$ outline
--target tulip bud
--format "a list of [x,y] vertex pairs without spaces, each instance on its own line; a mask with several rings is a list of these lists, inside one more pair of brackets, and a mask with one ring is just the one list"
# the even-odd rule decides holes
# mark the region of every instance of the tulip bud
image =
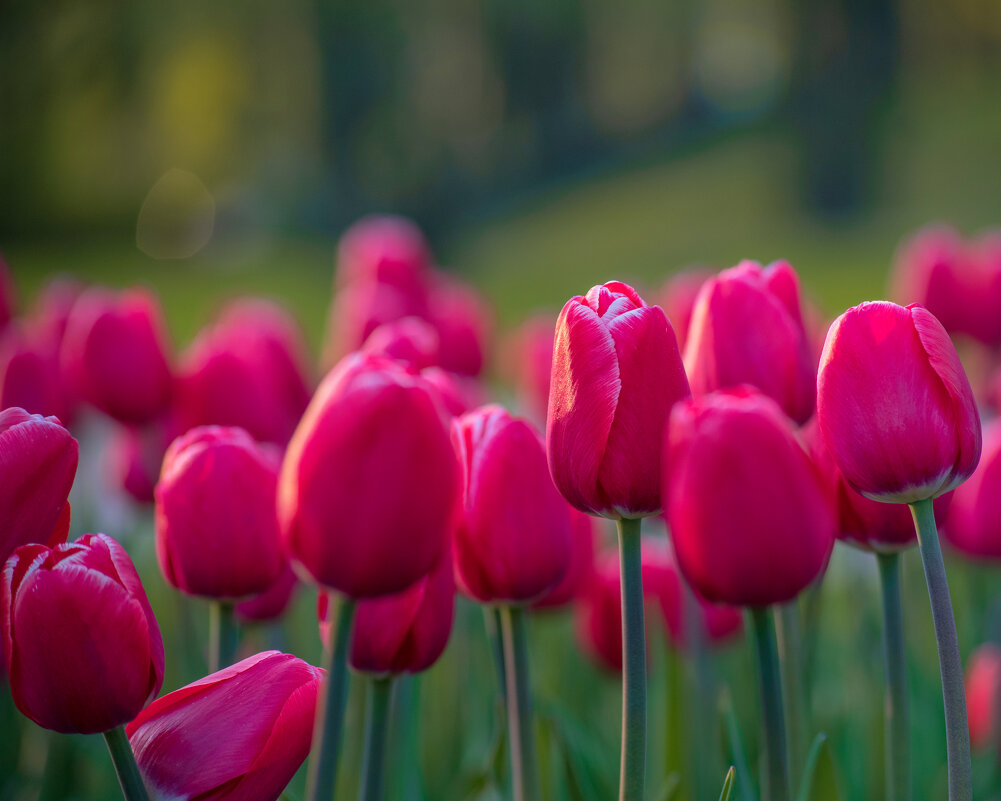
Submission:
[[975,748],[983,748],[991,745],[998,732],[998,717],[999,692],[1001,688],[1001,647],[993,643],[987,643],[977,648],[970,657],[966,670],[965,687],[971,745]]
[[436,390],[450,416],[454,417],[459,416],[473,408],[483,405],[486,401],[486,392],[478,380],[467,376],[457,376],[438,367],[428,367],[420,371],[421,377],[432,387]]
[[168,583],[185,593],[209,598],[232,599],[263,593],[277,580],[284,564],[276,513],[276,488],[280,457],[275,449],[258,445],[243,429],[206,426],[193,429],[175,440],[167,450],[156,490],[156,541],[159,564]]
[[290,565],[286,563],[278,578],[269,588],[259,595],[236,604],[234,608],[234,615],[239,620],[251,623],[269,622],[281,618],[292,602],[299,583]]
[[120,426],[113,432],[108,448],[108,471],[115,479],[115,483],[137,502],[143,504],[152,504],[155,499],[155,490],[166,450],[175,437],[177,423],[170,416],[144,426]]
[[107,290],[96,288],[84,291],[74,306],[68,321],[61,356],[63,367],[83,399],[122,423],[142,423],[152,420],[165,410],[170,399],[172,378],[168,361],[165,330],[158,302],[152,294],[140,289],[127,290],[117,295]]
[[1001,422],[995,419],[984,426],[982,459],[970,479],[953,492],[948,518],[948,525],[943,528],[944,537],[953,547],[974,558],[1001,559],[1001,463]]
[[915,304],[904,308],[888,302],[871,302],[849,309],[833,323],[827,338],[818,376],[818,422],[828,447],[849,484],[867,497],[885,502],[908,503],[941,495],[962,483],[975,470],[981,451],[981,423],[969,383],[954,348],[941,324],[924,308]]
[[7,562],[3,571],[2,625],[5,651],[9,666],[11,691],[20,711],[41,726],[61,733],[96,733],[108,731],[132,720],[158,693],[164,676],[164,653],[160,632],[135,568],[123,548],[111,538],[99,533],[51,548],[37,544],[22,545]]
[[680,348],[684,350],[695,304],[702,287],[708,280],[715,277],[715,272],[709,268],[696,267],[683,270],[670,276],[662,285],[657,298],[658,302],[672,322]]
[[15,325],[11,325],[4,332],[0,345],[0,408],[20,407],[30,412],[45,415],[55,415],[61,420],[71,420],[74,409],[63,383],[56,351],[47,344]]
[[417,369],[422,369],[438,364],[439,344],[439,334],[431,324],[417,317],[406,317],[401,319],[381,325],[369,335],[362,346],[362,350],[367,353],[378,354],[403,362]]
[[570,507],[571,534],[570,559],[564,578],[532,604],[534,609],[550,609],[564,606],[575,600],[584,590],[590,581],[594,568],[597,535],[595,529],[595,519],[589,515],[580,512]]
[[794,432],[791,422],[775,402],[753,389],[746,387],[720,391],[681,403],[673,410],[665,451],[664,503],[680,569],[695,591],[709,601],[742,606],[762,606],[790,601],[825,570],[833,546],[835,530],[834,510],[819,473]]
[[570,510],[549,477],[542,438],[528,422],[514,417],[498,405],[490,405],[464,415],[453,423],[453,436],[463,469],[463,514],[455,535],[454,548],[457,581],[462,590],[481,602],[523,603],[538,598],[562,579],[570,565]]
[[671,406],[690,392],[671,324],[660,307],[646,305],[632,288],[617,281],[592,288],[586,296],[576,296],[566,303],[557,322],[548,410],[547,443],[550,470],[557,487],[572,505],[587,513],[609,517],[640,517],[660,511],[661,444]]
[[757,262],[744,261],[705,282],[695,302],[684,355],[685,368],[695,395],[744,384],[752,385],[773,399],[797,422],[805,422],[813,413],[816,389],[816,372],[802,316],[798,278],[788,262],[776,262],[763,269]]
[[547,412],[553,356],[553,343],[556,323],[552,317],[542,314],[528,319],[509,337],[503,355],[502,368],[508,380],[513,383],[521,406],[532,420],[544,420]]
[[422,291],[427,286],[432,259],[426,240],[418,227],[408,219],[387,215],[372,215],[359,220],[346,231],[338,244],[337,263],[337,283],[340,287],[360,283],[379,283],[394,286],[406,292]]
[[278,500],[280,521],[287,552],[317,583],[357,599],[401,592],[429,571],[447,544],[457,509],[460,479],[458,462],[449,437],[447,415],[436,393],[425,380],[400,364],[379,356],[356,354],[346,358],[323,380],[290,442],[281,470]]
[[485,352],[490,334],[491,314],[484,299],[472,288],[453,278],[441,276],[431,295],[430,302],[429,319],[436,329],[439,337],[438,364],[445,369],[461,375],[477,376],[482,372],[485,360]]
[[141,774],[152,798],[209,801],[270,801],[279,797],[309,753],[318,691],[324,672],[289,654],[267,650],[155,700],[126,729]]

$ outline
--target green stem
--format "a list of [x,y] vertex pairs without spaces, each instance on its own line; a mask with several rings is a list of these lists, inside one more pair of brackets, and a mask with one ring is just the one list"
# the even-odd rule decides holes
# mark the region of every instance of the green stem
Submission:
[[499,609],[502,629],[507,685],[507,704],[514,801],[536,801],[539,797],[539,786],[534,741],[534,736],[524,610],[520,607],[504,606]]
[[911,504],[930,601],[938,650],[943,692],[947,741],[949,801],[969,801],[972,797],[972,773],[967,711],[959,646],[945,568],[938,536],[931,498]]
[[215,601],[210,604],[209,651],[209,672],[213,673],[234,663],[238,640],[238,626],[233,613],[233,604]]
[[765,735],[764,744],[766,755],[767,770],[763,798],[767,801],[788,801],[791,797],[781,684],[779,673],[775,635],[768,607],[759,607],[750,609],[750,614],[755,640],[760,686],[762,698]]
[[800,628],[797,603],[793,602],[773,607],[783,693],[786,706],[787,755],[789,762],[792,787],[798,787],[801,773],[806,757],[805,747],[808,742],[806,719]]
[[884,651],[886,689],[885,704],[885,761],[886,801],[909,801],[911,796],[906,659],[900,586],[900,559],[898,553],[888,554],[876,554],[880,575],[882,595]]
[[718,733],[710,728],[716,719],[715,687],[703,617],[698,599],[686,582],[682,582],[685,645],[691,658],[694,688],[695,692],[690,695],[688,728],[692,731],[691,746],[688,750],[694,763],[693,778],[694,796],[699,799],[709,798],[711,793],[710,776],[714,782],[718,780],[719,760],[717,751]]
[[507,683],[501,619],[499,609],[492,606],[484,606],[483,611],[485,628],[493,658],[502,702],[506,708],[507,698]]
[[637,519],[620,519],[618,523],[622,609],[623,651],[623,666],[622,741],[619,801],[642,801],[644,795],[646,743],[646,655],[643,588],[641,564],[641,522]]
[[[338,604],[332,646],[325,656],[326,679],[321,686],[314,726],[310,764],[308,769],[306,798],[310,801],[329,801],[333,798],[336,780],[347,694],[347,658],[356,603],[350,598],[341,598]],[[334,604],[334,598],[331,594],[330,602]]]
[[108,747],[126,801],[149,801],[149,796],[141,777],[123,725],[104,733],[104,737]]
[[381,801],[382,793],[387,735],[394,679],[390,677],[374,678],[369,682],[368,707],[365,731],[365,745],[359,797],[360,801]]

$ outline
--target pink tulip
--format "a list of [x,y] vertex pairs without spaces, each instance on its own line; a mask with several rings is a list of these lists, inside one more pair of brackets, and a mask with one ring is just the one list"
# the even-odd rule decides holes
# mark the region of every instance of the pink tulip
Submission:
[[749,387],[715,392],[680,404],[673,410],[665,452],[664,502],[681,572],[698,594],[713,602],[745,606],[762,606],[789,601],[824,572],[834,543],[835,518],[830,497],[817,470],[792,428],[792,423],[775,402]]
[[0,337],[0,408],[19,407],[33,413],[56,416],[65,421],[71,421],[74,411],[74,405],[62,379],[57,351],[46,343],[16,324],[10,324]]
[[378,354],[403,362],[417,369],[422,369],[437,365],[439,361],[439,339],[438,332],[431,324],[417,317],[406,317],[380,326],[369,335],[362,346],[362,350],[367,353]]
[[463,470],[463,512],[454,540],[456,576],[460,589],[481,602],[522,603],[538,598],[561,580],[569,567],[571,551],[570,509],[549,478],[542,438],[528,422],[512,416],[501,407],[494,405],[480,408],[454,421],[453,434]]
[[555,319],[548,315],[541,314],[529,318],[509,336],[504,350],[503,367],[505,375],[514,385],[520,405],[533,420],[544,420],[546,416],[553,360],[553,348],[555,332]]
[[65,733],[96,733],[108,731],[132,720],[158,694],[164,675],[164,651],[159,629],[133,564],[122,547],[111,538],[99,533],[51,548],[37,544],[22,545],[6,563],[3,570],[2,628],[12,694],[19,710],[42,727]]
[[346,231],[339,242],[337,258],[337,284],[341,287],[352,284],[377,283],[394,286],[406,292],[418,292],[423,290],[429,281],[432,258],[428,245],[419,228],[407,219],[388,215],[372,215],[359,220]]
[[702,395],[715,390],[746,384],[754,386],[773,399],[797,422],[805,422],[813,413],[816,389],[816,371],[803,321],[798,278],[788,262],[776,262],[763,269],[757,262],[745,261],[705,282],[695,303],[683,358],[694,395]]
[[647,306],[631,287],[614,281],[569,300],[560,314],[555,337],[547,429],[547,449],[552,477],[565,498],[580,511],[610,517],[638,517],[657,513],[660,509],[661,444],[671,406],[690,392],[671,325],[660,306]]
[[460,483],[458,462],[449,437],[448,417],[435,390],[420,376],[396,362],[377,356],[358,354],[347,357],[323,380],[287,448],[279,484],[279,514],[286,548],[291,557],[315,582],[358,599],[401,592],[428,572],[446,546],[457,511]]
[[299,584],[294,572],[287,561],[278,578],[269,588],[259,595],[237,603],[234,608],[234,616],[241,621],[251,623],[260,623],[273,621],[282,617],[292,602]]
[[8,266],[1,253],[0,256],[0,330],[2,330],[14,316],[16,306],[14,285],[10,275]]
[[671,275],[662,285],[657,296],[658,303],[665,311],[672,323],[681,349],[684,350],[696,301],[703,285],[710,279],[715,277],[715,271],[709,268],[692,267]]
[[571,531],[571,544],[570,559],[564,578],[533,603],[534,609],[551,609],[565,606],[575,600],[584,590],[591,579],[594,567],[597,535],[594,518],[570,507]]
[[242,429],[208,426],[195,428],[175,440],[167,450],[156,491],[156,545],[160,567],[169,584],[186,593],[207,598],[234,599],[265,592],[276,582],[285,564],[276,515],[276,488],[280,457],[276,449],[259,445]]
[[969,480],[954,491],[947,524],[944,528],[945,539],[954,547],[973,558],[1001,559],[1001,422],[995,419],[985,426],[983,432],[983,453],[981,461]]
[[984,748],[995,744],[993,739],[998,735],[997,720],[999,697],[998,693],[1001,689],[1001,647],[993,643],[987,643],[977,648],[970,657],[966,668],[965,687],[971,745],[975,748]]
[[438,364],[446,370],[465,376],[477,376],[482,372],[486,359],[485,355],[490,336],[491,324],[491,315],[485,299],[474,289],[454,278],[441,275],[434,286],[430,300],[429,319],[439,335]]
[[908,503],[937,496],[954,488],[970,476],[978,463],[981,449],[980,421],[969,383],[954,348],[941,324],[924,308],[915,304],[905,308],[886,302],[872,302],[849,309],[831,326],[822,358],[818,380],[818,421],[828,447],[850,486],[868,497],[882,501]]
[[154,494],[166,450],[175,437],[177,426],[175,419],[169,416],[143,426],[122,425],[115,430],[108,445],[108,470],[117,485],[137,502],[143,504],[152,504],[156,498]]
[[420,371],[421,376],[438,394],[450,416],[455,417],[459,416],[470,410],[486,403],[486,390],[478,380],[467,376],[459,376],[448,372],[438,367],[427,367]]
[[323,671],[289,654],[267,650],[157,699],[126,728],[141,775],[153,798],[198,801],[276,801],[309,753],[316,702]]

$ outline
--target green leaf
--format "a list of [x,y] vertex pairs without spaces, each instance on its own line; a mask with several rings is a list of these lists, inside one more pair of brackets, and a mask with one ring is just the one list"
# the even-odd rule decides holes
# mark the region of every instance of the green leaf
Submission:
[[756,801],[751,782],[751,774],[746,752],[740,733],[735,711],[728,689],[724,688],[720,697],[720,708],[730,746],[732,764],[735,769],[735,783],[740,801]]
[[653,797],[655,801],[670,801],[676,794],[680,786],[681,780],[680,773],[674,772],[667,776],[658,793]]
[[815,738],[808,753],[802,780],[797,797],[797,801],[841,801],[841,795],[838,788],[837,774],[833,758],[827,740],[826,734],[820,732]]
[[720,796],[718,801],[728,801],[729,799],[734,782],[735,776],[735,769],[732,765],[726,774]]

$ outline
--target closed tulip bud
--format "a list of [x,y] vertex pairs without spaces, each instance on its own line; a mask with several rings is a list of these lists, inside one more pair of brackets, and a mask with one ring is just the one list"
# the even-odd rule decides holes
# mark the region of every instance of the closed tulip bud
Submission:
[[364,342],[362,349],[365,353],[380,354],[420,369],[438,365],[439,343],[438,333],[431,324],[417,317],[408,317],[378,326]]
[[155,499],[155,490],[166,450],[175,437],[177,428],[176,420],[169,416],[145,426],[120,426],[113,432],[108,448],[108,472],[114,477],[116,484],[137,502],[143,504],[152,504]]
[[948,525],[943,528],[944,537],[952,546],[970,557],[1001,560],[1001,421],[993,420],[983,428],[983,454],[980,462],[970,479],[953,492],[948,517]]
[[665,451],[665,508],[679,565],[691,587],[708,601],[756,607],[789,601],[821,575],[827,564],[834,543],[835,519],[831,500],[820,475],[794,431],[792,423],[775,402],[751,388],[718,391],[680,404],[673,411]]
[[62,364],[74,387],[79,390],[81,397],[101,411],[123,423],[143,423],[153,420],[166,409],[172,392],[172,376],[168,361],[166,334],[159,305],[154,296],[141,289],[127,290],[117,295],[107,290],[95,288],[84,292],[77,301],[70,315],[61,353]]
[[62,421],[70,421],[74,410],[73,405],[64,387],[58,361],[57,352],[46,343],[31,335],[13,323],[6,329],[0,342],[0,408],[19,407],[33,413],[58,416]]
[[970,386],[953,346],[941,324],[921,305],[902,307],[886,302],[871,302],[850,309],[833,322],[827,338],[818,376],[818,422],[825,440],[839,468],[852,488],[877,501],[910,503],[944,494],[970,477],[980,458],[982,429]]
[[463,511],[453,545],[459,588],[480,602],[522,603],[538,598],[564,578],[570,562],[571,542],[570,510],[549,476],[541,435],[526,421],[514,417],[497,405],[477,409],[456,420],[452,429],[463,470]]
[[140,772],[152,798],[196,801],[276,801],[309,753],[317,696],[324,672],[289,654],[269,650],[250,657],[156,700],[126,728]]
[[654,514],[660,510],[661,444],[671,406],[690,392],[670,321],[659,306],[647,306],[631,287],[614,281],[568,301],[560,314],[555,336],[547,428],[547,449],[552,477],[565,498],[579,510],[596,515],[633,518]]
[[422,291],[429,280],[432,258],[427,242],[417,226],[405,218],[387,215],[372,215],[359,220],[346,231],[338,244],[337,263],[337,284],[342,287],[350,284],[365,283],[379,283],[394,286],[407,292]]
[[239,620],[250,623],[269,622],[281,618],[289,607],[294,597],[298,585],[298,581],[290,565],[286,563],[277,580],[266,590],[262,594],[237,603],[234,608],[234,615]]
[[777,402],[790,417],[802,424],[813,414],[816,390],[816,370],[802,316],[798,278],[788,262],[780,261],[763,268],[758,262],[744,261],[705,282],[695,303],[685,349],[684,360],[693,394],[700,395],[716,390],[745,384],[754,386]]
[[966,670],[965,687],[971,745],[975,748],[984,748],[992,745],[999,732],[998,719],[999,692],[1001,692],[1001,647],[991,642],[977,648],[970,657]]
[[571,603],[583,592],[590,581],[594,568],[597,536],[594,518],[570,507],[571,531],[571,543],[570,560],[564,577],[544,595],[533,603],[534,609],[552,609],[565,606]]
[[169,584],[188,594],[215,599],[235,599],[265,592],[277,581],[284,564],[276,513],[276,488],[280,457],[274,448],[258,445],[242,428],[198,427],[177,438],[167,450],[156,490],[156,549],[161,569]]
[[429,318],[439,335],[438,364],[446,370],[465,376],[478,376],[483,370],[491,326],[491,314],[484,298],[474,289],[451,277],[440,276],[430,298]]
[[484,388],[478,380],[467,376],[459,376],[437,367],[433,366],[420,371],[421,377],[432,387],[436,390],[450,416],[456,417],[461,415],[473,408],[483,405],[486,401],[486,393]]
[[355,598],[373,597],[403,591],[429,571],[447,545],[457,511],[460,482],[458,461],[450,440],[447,415],[436,392],[424,379],[397,362],[378,356],[355,354],[342,361],[322,382],[290,442],[283,462],[279,486],[279,512],[287,553],[315,582]]
[[555,330],[555,319],[544,313],[528,319],[508,337],[502,356],[502,369],[506,378],[515,386],[520,406],[532,420],[544,420],[547,412],[553,356],[553,346]]
[[0,331],[4,328],[13,317],[16,304],[15,301],[15,291],[6,262],[0,253]]
[[665,311],[672,323],[681,349],[684,350],[695,304],[702,287],[708,280],[715,277],[715,271],[708,268],[695,267],[683,270],[670,276],[662,285],[657,298],[659,304]]
[[41,288],[32,305],[29,325],[33,335],[45,342],[54,350],[58,352],[62,344],[72,309],[84,289],[83,285],[73,278],[58,277],[49,281]]
[[123,548],[111,538],[97,533],[51,548],[34,543],[20,547],[7,562],[3,571],[2,628],[12,695],[20,711],[44,728],[64,733],[96,733],[108,731],[132,720],[158,693],[164,676],[164,652],[160,632],[135,568]]

